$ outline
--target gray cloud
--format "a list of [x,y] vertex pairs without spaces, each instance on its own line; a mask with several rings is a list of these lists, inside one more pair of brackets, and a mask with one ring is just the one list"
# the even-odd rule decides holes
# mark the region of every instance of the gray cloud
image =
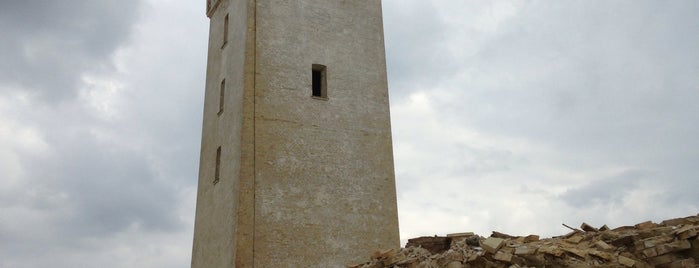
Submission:
[[461,59],[467,65],[459,71],[469,79],[452,76],[451,82],[433,81],[447,86],[439,92],[450,96],[458,102],[444,101],[447,113],[456,124],[467,124],[486,132],[501,133],[548,143],[555,143],[560,149],[592,154],[610,150],[622,158],[648,157],[678,146],[677,142],[697,144],[692,140],[680,138],[699,134],[699,130],[691,122],[696,122],[699,108],[695,103],[699,97],[697,73],[699,66],[697,53],[686,53],[699,46],[699,38],[687,38],[699,35],[699,29],[690,8],[682,5],[668,6],[658,10],[649,2],[634,4],[632,9],[623,4],[591,5],[583,3],[545,3],[535,2],[525,7],[489,39],[482,43],[478,53]]
[[[138,1],[73,1],[69,2],[46,1],[42,3],[0,3],[0,34],[9,41],[0,44],[0,163],[5,172],[0,177],[4,186],[0,190],[0,260],[0,267],[73,267],[99,263],[106,267],[187,267],[191,241],[194,194],[196,180],[206,39],[205,16],[190,7],[165,7],[150,11],[148,19],[141,18],[144,5]],[[172,19],[186,17],[195,12],[200,21],[170,29]],[[186,34],[198,38],[198,42],[175,42]],[[201,51],[183,56],[182,51]]]
[[[464,28],[474,27],[468,13],[463,14],[465,23],[447,23],[435,17],[452,6],[444,3],[439,11],[427,2],[421,2],[419,10],[402,18],[414,17],[419,19],[397,19],[400,23],[386,23],[390,60],[399,60],[414,71],[410,72],[396,67],[391,73],[392,89],[399,94],[408,90],[445,87],[458,93],[468,101],[454,109],[467,108],[469,112],[483,112],[482,106],[502,105],[491,111],[501,113],[512,113],[509,117],[494,121],[486,114],[474,118],[483,120],[478,125],[549,138],[543,127],[553,122],[561,124],[583,120],[588,124],[596,122],[601,124],[631,117],[643,118],[671,113],[668,109],[686,109],[683,114],[692,114],[697,106],[682,102],[697,97],[695,80],[697,55],[685,53],[697,46],[696,38],[692,39],[698,28],[692,12],[696,3],[686,2],[656,8],[652,2],[639,2],[630,7],[622,1],[605,5],[593,5],[577,2],[544,3],[534,2],[527,4],[514,16],[505,18],[498,28],[492,32],[473,30],[464,38]],[[474,53],[453,53],[448,47],[461,47]],[[395,9],[417,5],[406,1],[395,4]],[[400,12],[388,10],[387,16],[399,16]],[[569,133],[581,133],[571,125]],[[468,82],[458,75],[469,77]],[[418,25],[427,25],[425,31]]]
[[598,204],[609,205],[621,205],[624,199],[630,192],[639,188],[645,179],[645,175],[643,171],[625,171],[611,178],[602,178],[596,181],[591,181],[580,187],[568,189],[562,196],[565,201],[572,206],[578,208],[583,208]]
[[442,41],[447,39],[444,29],[446,24],[440,17],[435,3],[428,1],[411,1],[409,2],[385,2],[383,8],[388,72],[392,87],[399,90],[392,90],[391,94],[396,97],[404,97],[406,93],[414,90],[416,86],[429,86],[425,84],[452,73],[454,69],[450,68],[453,62],[446,60],[450,57],[446,46]]
[[133,24],[139,16],[140,0],[115,1],[89,1],[85,0],[69,1],[50,0],[52,1],[3,1],[0,5],[0,30],[3,34],[3,40],[0,44],[0,87],[5,88],[17,88],[37,94],[47,100],[63,100],[67,98],[75,97],[80,76],[84,71],[108,69],[112,67],[107,61],[114,51],[118,47],[127,39]]
[[[391,73],[392,107],[397,169],[402,222],[416,220],[421,222],[402,231],[409,236],[434,233],[429,227],[455,231],[448,223],[476,217],[466,229],[488,233],[491,229],[521,232],[522,225],[512,226],[509,222],[525,222],[540,229],[531,231],[546,234],[560,234],[554,229],[559,221],[587,221],[612,224],[627,224],[650,219],[658,220],[695,213],[699,200],[690,190],[698,185],[692,164],[697,162],[699,107],[699,22],[696,18],[699,6],[693,1],[679,1],[663,6],[651,1],[600,3],[586,2],[493,1],[484,2],[436,4],[422,14],[440,17],[426,19],[426,24],[439,27],[440,42],[425,42],[420,31],[413,32],[421,51],[433,56],[448,50],[448,56],[439,58],[449,63],[438,65],[399,47],[411,34],[409,26],[397,31],[402,37],[387,34],[387,45],[406,65],[423,67],[424,73],[411,73],[399,69]],[[428,212],[437,223],[425,223],[419,210],[437,210]],[[413,199],[448,205],[426,206],[414,203]],[[396,8],[413,5],[413,1],[395,1]],[[387,32],[402,25],[386,23]],[[469,204],[453,211],[460,204]]]
[[[27,181],[16,188],[12,194],[4,198],[11,198],[16,203],[11,203],[5,200],[6,217],[14,217],[15,224],[19,223],[12,232],[3,233],[4,239],[3,254],[17,254],[21,256],[33,252],[49,250],[55,247],[80,247],[86,240],[103,239],[135,226],[144,231],[170,231],[183,227],[172,207],[177,203],[176,196],[166,180],[157,177],[143,154],[98,141],[88,133],[69,133],[54,131],[57,141],[50,141],[54,150],[51,154],[38,157],[24,156],[25,172],[23,178]],[[34,236],[36,232],[42,233],[41,228],[48,228],[53,232],[46,236]],[[30,217],[22,217],[23,214],[42,215],[43,221]],[[26,252],[14,252],[22,249]]]

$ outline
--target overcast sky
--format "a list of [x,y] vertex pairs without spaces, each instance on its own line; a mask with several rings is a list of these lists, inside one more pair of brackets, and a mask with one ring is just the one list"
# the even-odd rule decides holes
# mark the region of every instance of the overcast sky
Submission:
[[[471,231],[487,236],[494,230],[516,235],[537,234],[552,236],[568,232],[560,223],[619,226],[697,214],[699,209],[699,1],[541,1],[383,0],[401,238]],[[5,1],[0,3],[0,267],[189,267],[199,158],[208,21],[204,13],[205,1],[147,0],[79,0]]]

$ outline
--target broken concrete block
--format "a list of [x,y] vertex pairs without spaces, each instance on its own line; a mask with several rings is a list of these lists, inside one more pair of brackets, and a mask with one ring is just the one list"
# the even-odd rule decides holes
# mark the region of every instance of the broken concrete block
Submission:
[[510,254],[514,254],[515,248],[516,247],[504,246],[498,251],[502,251]]
[[449,263],[444,267],[447,268],[462,268],[464,267],[462,263],[461,262],[453,261]]
[[540,238],[539,235],[529,235],[525,237],[524,238],[524,242],[527,243],[539,241]]
[[645,240],[647,241],[643,241],[643,248],[649,248],[654,247],[657,245],[653,242],[655,241],[649,240]]
[[683,240],[691,238],[689,237],[693,237],[697,236],[697,233],[696,226],[691,225],[687,225],[675,231],[675,232],[677,238]]
[[493,259],[509,263],[512,263],[512,259],[513,255],[500,251],[498,251],[494,256],[493,254]]
[[664,255],[655,257],[648,259],[648,262],[653,265],[657,267],[658,266],[671,263],[671,262],[676,261],[676,257],[673,256],[669,254],[668,255]]
[[473,252],[467,252],[464,257],[464,263],[469,263],[474,261],[480,257],[479,255]]
[[627,267],[633,267],[635,264],[635,260],[632,259],[624,256],[619,256],[618,258],[618,262],[623,265]]
[[472,232],[464,232],[462,233],[457,233],[447,234],[447,237],[456,238],[461,238],[473,236],[476,235]]
[[685,218],[677,218],[673,219],[665,220],[661,222],[661,225],[668,226],[673,226],[689,224],[693,223],[688,219],[693,218],[691,217],[687,217]]
[[633,235],[623,235],[625,236],[621,236],[612,241],[611,242],[612,245],[619,247],[623,246],[628,247],[632,246],[634,243],[636,239],[635,238]]
[[644,222],[634,225],[634,227],[640,230],[644,230],[652,228],[656,226],[656,224],[651,221],[648,221]]
[[594,250],[588,250],[587,254],[603,259],[607,261],[610,261],[614,259],[614,256],[608,253],[600,251]]
[[695,259],[699,259],[699,238],[696,238],[690,241],[691,246],[691,250],[689,253],[690,256]]
[[514,236],[499,232],[495,231],[493,231],[491,235],[491,237],[507,239],[514,239],[518,237]]
[[408,240],[406,247],[421,247],[429,251],[434,254],[441,253],[449,249],[452,239],[451,237],[440,237],[436,236],[434,237],[430,237],[424,236],[426,237],[421,237]]
[[581,227],[580,227],[583,231],[588,232],[596,232],[600,231],[598,229],[593,227],[586,223],[582,223]]
[[492,254],[496,253],[502,246],[504,243],[504,239],[501,238],[489,237],[482,242],[481,245],[486,251]]
[[577,244],[585,238],[581,235],[576,235],[571,237],[565,240],[569,242],[570,242],[574,244]]
[[656,247],[656,251],[658,255],[664,255],[668,253],[673,252],[673,247],[669,245],[665,244],[661,245],[659,245]]
[[398,263],[401,262],[405,261],[407,258],[408,257],[404,254],[402,253],[398,253],[389,256],[383,259],[382,263],[386,266],[390,267],[393,266]]
[[536,253],[537,250],[538,249],[532,246],[520,246],[516,248],[514,254],[517,255],[531,255]]
[[476,247],[480,246],[480,237],[476,235],[468,237],[465,240],[465,242],[467,245]]
[[539,252],[559,257],[563,256],[564,252],[559,248],[556,246],[545,246],[547,247],[542,247],[538,249],[538,253]]
[[666,265],[661,265],[660,268],[695,268],[696,266],[695,260],[690,258],[691,259],[678,260]]
[[656,249],[657,255],[664,255],[670,253],[686,250],[691,248],[691,244],[689,241],[685,240],[680,240],[669,243],[661,244],[660,244],[654,248]]
[[373,253],[371,257],[373,259],[384,259],[396,254],[396,250],[394,249],[390,249],[388,250],[380,250]]
[[605,242],[601,240],[597,241],[593,244],[598,248],[604,250],[609,250],[613,249],[613,247]]
[[654,248],[648,248],[642,251],[642,253],[643,257],[647,258],[651,258],[652,257],[658,256],[658,254],[656,250],[656,248],[652,247]]
[[675,252],[684,250],[689,249],[692,247],[691,244],[691,242],[687,240],[679,240],[668,244],[672,249],[673,250],[669,252]]
[[578,257],[584,259],[587,257],[587,253],[581,250],[574,248],[564,248],[561,250],[563,250],[569,253],[573,254],[573,255]]
[[464,262],[464,257],[462,253],[450,250],[450,251],[446,252],[449,254],[446,254],[445,259],[452,261]]

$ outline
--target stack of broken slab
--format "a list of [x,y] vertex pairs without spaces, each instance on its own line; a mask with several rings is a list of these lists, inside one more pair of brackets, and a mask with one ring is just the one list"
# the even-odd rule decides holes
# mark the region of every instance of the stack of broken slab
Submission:
[[444,237],[422,237],[409,240],[405,248],[374,252],[370,262],[349,267],[358,268],[382,268],[386,267],[435,268],[500,267],[506,268],[527,267],[643,267],[692,268],[699,267],[699,215],[689,217],[667,220],[660,223],[646,222],[635,225],[609,229],[606,225],[598,228],[583,223],[579,229],[568,227],[573,231],[565,235],[551,238],[541,239],[536,235],[522,236],[514,236],[496,232],[486,238],[470,233],[451,234]]

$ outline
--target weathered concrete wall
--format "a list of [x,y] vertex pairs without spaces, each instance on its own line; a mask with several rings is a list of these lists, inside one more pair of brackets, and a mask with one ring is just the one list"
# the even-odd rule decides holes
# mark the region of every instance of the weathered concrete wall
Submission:
[[254,196],[255,190],[255,119],[255,71],[256,35],[256,5],[255,0],[247,0],[247,27],[244,75],[244,90],[242,104],[243,119],[241,151],[241,163],[239,189],[238,195],[239,199],[237,214],[237,228],[236,267],[254,267],[254,230],[255,208],[254,204],[255,200]]
[[[212,15],[210,23],[210,34],[206,82],[203,128],[194,239],[192,262],[192,267],[233,267],[235,256],[239,178],[241,163],[242,104],[244,83],[244,69],[247,16],[246,1],[238,0],[220,0],[216,10]],[[216,152],[221,145],[220,181],[214,185]],[[226,83],[223,112],[219,114],[220,86],[224,78]],[[229,14],[228,42],[223,47],[223,23],[225,15]]]
[[[338,267],[363,260],[355,258],[379,248],[399,248],[399,241],[383,36],[381,5],[379,0],[332,1],[324,0],[285,1],[280,0],[257,0],[257,33],[255,138],[256,142],[255,217],[255,267],[270,267],[283,263],[293,267]],[[322,100],[311,97],[311,64],[327,65],[328,100]]]
[[[380,0],[295,0],[222,0],[211,15],[211,26],[199,190],[192,267],[342,267],[366,260],[359,258],[378,248],[399,248],[399,239],[381,11]],[[311,64],[327,65],[327,99],[311,98]],[[216,150],[221,145],[223,156],[221,182],[212,185]],[[217,115],[220,80],[225,78],[227,84],[224,114]],[[225,13],[229,14],[229,43],[221,49],[222,24]]]

